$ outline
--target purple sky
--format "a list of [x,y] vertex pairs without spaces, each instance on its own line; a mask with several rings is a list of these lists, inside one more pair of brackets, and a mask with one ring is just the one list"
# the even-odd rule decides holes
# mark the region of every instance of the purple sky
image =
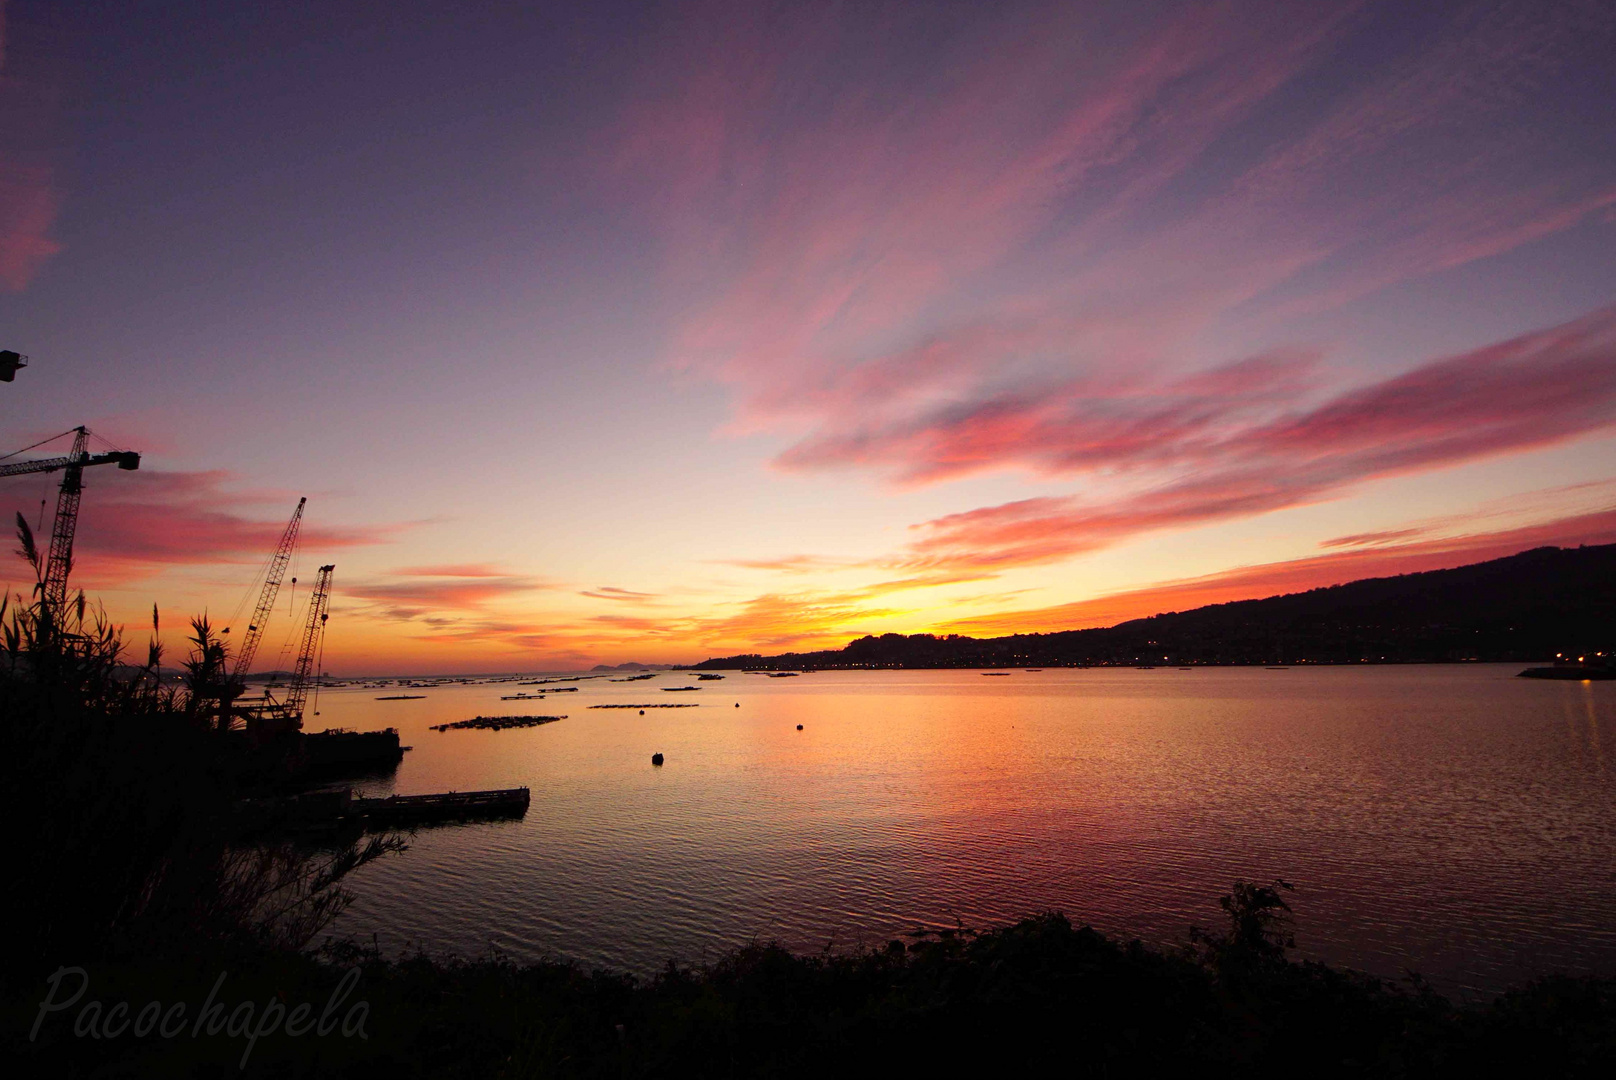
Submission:
[[[234,612],[297,495],[309,495],[307,564],[338,563],[330,655],[348,669],[508,669],[825,645],[868,631],[1047,629],[1404,569],[1456,564],[1532,543],[1616,541],[1616,16],[1609,3],[455,5],[446,3],[88,4],[8,2],[0,82],[0,333],[34,362],[0,393],[0,452],[81,423],[147,455],[140,474],[89,475],[79,576],[119,616]],[[6,480],[4,507],[36,518],[48,479]]]

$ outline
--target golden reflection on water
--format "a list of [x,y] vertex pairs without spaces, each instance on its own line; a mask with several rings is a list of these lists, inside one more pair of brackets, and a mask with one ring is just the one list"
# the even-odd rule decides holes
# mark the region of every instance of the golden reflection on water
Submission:
[[[1216,898],[1235,877],[1285,877],[1300,884],[1298,940],[1310,953],[1394,976],[1412,967],[1455,987],[1494,988],[1540,970],[1616,966],[1616,799],[1597,730],[1616,707],[1616,684],[1549,684],[1513,678],[1516,667],[1472,666],[1325,669],[1055,670],[988,679],[975,672],[823,672],[784,680],[736,673],[685,695],[659,689],[691,682],[684,674],[625,684],[592,679],[544,701],[500,702],[510,684],[430,689],[424,701],[375,702],[381,691],[340,690],[322,695],[323,723],[363,728],[397,725],[413,751],[378,791],[414,792],[530,785],[534,803],[523,822],[422,831],[408,854],[366,870],[343,930],[443,951],[565,955],[593,965],[650,970],[670,956],[695,961],[756,937],[808,948],[878,943],[916,925],[990,925],[1053,907],[1103,928],[1169,941],[1217,920]],[[523,730],[428,732],[427,725],[499,712],[567,714],[565,721]],[[591,710],[589,704],[690,702],[695,709]]]
[[1585,681],[1581,683],[1583,711],[1587,721],[1588,740],[1601,777],[1605,776],[1605,762],[1599,734],[1598,714],[1595,707],[1593,683]]

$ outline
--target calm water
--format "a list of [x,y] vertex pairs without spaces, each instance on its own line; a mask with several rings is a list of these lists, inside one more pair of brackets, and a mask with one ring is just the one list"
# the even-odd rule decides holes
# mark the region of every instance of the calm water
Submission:
[[[1616,972],[1616,684],[1545,683],[1514,678],[1518,665],[1283,670],[1054,670],[989,678],[977,672],[845,672],[776,679],[736,673],[705,684],[678,673],[638,682],[585,681],[545,702],[499,701],[511,684],[417,690],[426,700],[375,702],[386,690],[326,691],[313,726],[399,727],[412,750],[394,778],[366,788],[404,793],[530,785],[534,800],[525,821],[421,831],[406,854],[367,868],[356,881],[360,900],[338,927],[400,949],[576,958],[588,965],[645,971],[672,957],[695,962],[752,939],[775,939],[799,949],[873,944],[920,925],[993,925],[1053,907],[1100,928],[1162,941],[1182,940],[1189,925],[1218,925],[1217,898],[1235,877],[1292,880],[1303,952],[1387,975],[1418,969],[1450,991],[1491,990],[1549,970]],[[428,732],[426,725],[484,714],[567,713],[562,722],[524,730]],[[700,703],[696,709],[591,710],[605,703]]]

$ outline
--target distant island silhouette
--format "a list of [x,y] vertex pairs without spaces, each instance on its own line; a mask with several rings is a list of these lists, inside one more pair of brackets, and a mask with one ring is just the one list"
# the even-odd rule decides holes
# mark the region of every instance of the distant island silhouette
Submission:
[[1219,604],[1132,620],[1110,627],[986,638],[931,634],[864,636],[839,649],[768,656],[750,654],[710,659],[692,666],[697,669],[967,668],[1010,666],[1413,663],[1475,661],[1528,662],[1552,659],[1557,653],[1612,652],[1616,639],[1616,544],[1570,548],[1544,547],[1457,568],[1362,580],[1291,594]]

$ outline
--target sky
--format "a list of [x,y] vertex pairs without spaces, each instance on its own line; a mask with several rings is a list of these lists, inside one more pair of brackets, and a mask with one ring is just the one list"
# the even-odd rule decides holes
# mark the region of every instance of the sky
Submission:
[[[838,646],[865,633],[1050,631],[1495,557],[1537,545],[1616,542],[1616,9],[1607,2],[858,3],[481,4],[283,0],[270,4],[8,2],[0,9],[0,342],[31,361],[0,393],[0,454],[84,423],[106,443],[142,452],[140,471],[88,471],[73,578],[142,644],[156,603],[172,657],[191,614],[243,624],[264,561],[300,496],[309,498],[299,553],[258,663],[281,666],[316,566],[336,564],[324,666],[340,673],[544,670]],[[0,479],[0,510],[48,530],[55,477]],[[26,590],[28,568],[13,560],[0,585]]]

